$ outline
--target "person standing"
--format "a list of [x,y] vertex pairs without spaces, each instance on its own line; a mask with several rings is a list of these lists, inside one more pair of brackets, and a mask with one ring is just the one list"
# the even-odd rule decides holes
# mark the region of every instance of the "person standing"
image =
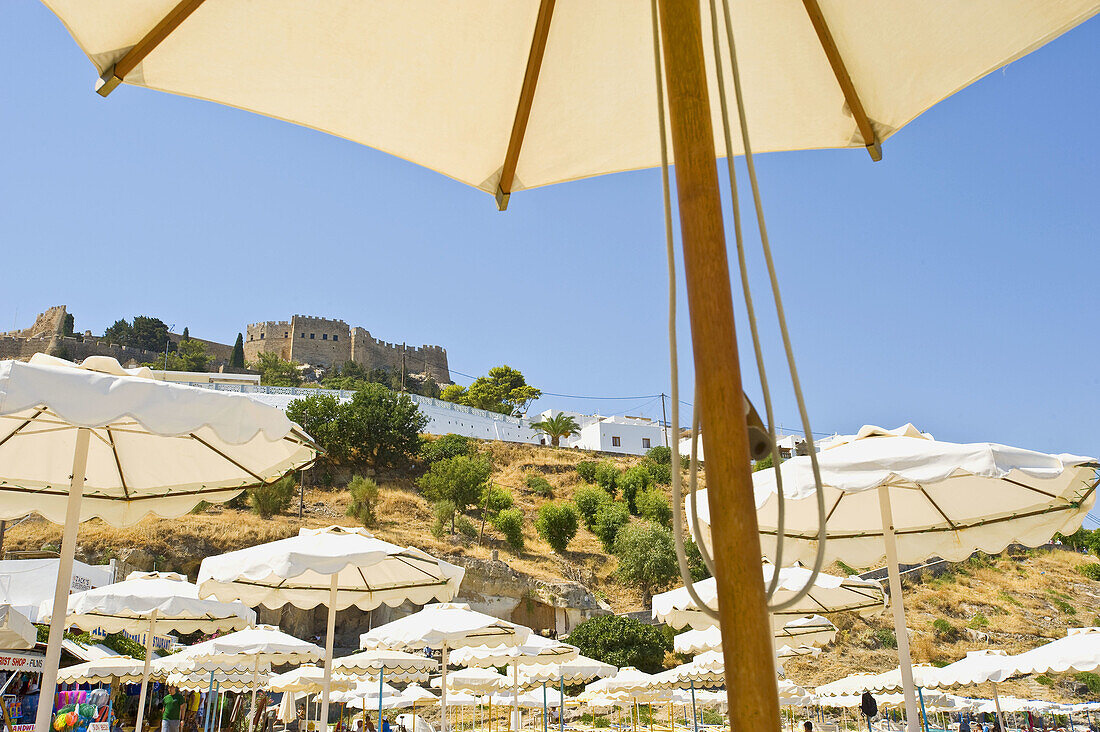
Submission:
[[176,687],[169,685],[163,701],[162,715],[161,732],[180,732],[180,723],[182,712],[185,702],[184,696]]

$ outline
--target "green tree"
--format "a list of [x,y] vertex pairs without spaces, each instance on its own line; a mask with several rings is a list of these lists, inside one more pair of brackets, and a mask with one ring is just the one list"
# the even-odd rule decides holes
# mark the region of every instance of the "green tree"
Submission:
[[477,451],[473,442],[468,436],[451,433],[435,439],[424,439],[421,448],[421,455],[427,463],[433,463],[442,459],[463,455],[470,455]]
[[189,327],[185,326],[182,333],[181,337],[181,341],[184,341],[189,340],[190,336],[189,335]]
[[641,589],[645,606],[650,607],[654,589],[663,588],[679,576],[679,572],[673,537],[670,531],[653,523],[649,523],[625,526],[619,531],[614,543],[614,553],[619,560],[618,573],[620,579]]
[[168,326],[158,318],[146,316],[134,316],[129,344],[130,347],[159,352],[163,352],[168,342]]
[[63,335],[68,336],[73,336],[75,332],[75,325],[74,316],[70,313],[66,313],[63,324]]
[[533,474],[528,474],[525,478],[525,484],[527,489],[540,496],[548,498],[553,497],[553,487],[549,481],[541,475]]
[[654,486],[638,493],[635,498],[636,507],[639,516],[667,528],[671,527],[672,512],[668,498],[661,489]]
[[523,550],[524,546],[523,523],[523,513],[520,509],[509,508],[499,512],[493,520],[494,527],[503,534],[508,545],[517,553]]
[[579,433],[580,427],[574,418],[562,412],[550,417],[533,423],[529,426],[537,432],[541,432],[549,436],[553,447],[559,447],[561,438],[568,438]]
[[559,554],[563,554],[569,543],[576,535],[578,528],[578,513],[572,503],[545,503],[540,507],[536,523],[536,529],[541,537]]
[[124,346],[129,346],[132,338],[133,329],[130,323],[124,319],[117,320],[103,332],[103,339],[109,343]]
[[589,530],[593,530],[596,513],[600,507],[612,501],[612,497],[603,488],[593,485],[583,485],[574,492],[573,499],[579,513]]
[[467,405],[467,392],[466,388],[456,384],[452,384],[443,388],[440,393],[439,398],[441,400],[463,405]]
[[340,402],[332,394],[316,394],[291,401],[286,408],[287,417],[303,428],[326,452],[325,459],[337,465],[351,463],[355,452],[354,446],[339,431]]
[[477,408],[517,416],[523,416],[531,402],[541,397],[542,391],[527,384],[525,378],[521,372],[507,365],[490,368],[487,376],[478,377],[466,391],[464,403]]
[[346,514],[357,519],[366,527],[373,526],[376,520],[375,509],[377,505],[379,494],[379,487],[374,480],[356,474],[348,484],[348,488],[351,500]]
[[234,368],[245,368],[245,359],[243,343],[243,333],[238,333],[237,337],[232,350],[230,358],[229,365]]
[[574,466],[579,476],[587,483],[596,483],[596,475],[599,463],[592,460],[581,460]]
[[704,561],[697,545],[694,541],[689,539],[685,541],[685,552],[691,577],[694,583],[709,578],[711,574]]
[[483,542],[486,521],[495,517],[502,511],[513,507],[514,501],[512,494],[506,489],[489,484],[485,487],[479,500],[479,504],[481,508],[481,523],[479,533],[479,545]]
[[457,513],[463,513],[470,506],[477,504],[488,486],[492,470],[491,464],[486,457],[461,455],[451,458],[446,458],[433,463],[428,472],[416,482],[428,499],[436,502],[449,501],[454,507],[454,512],[450,514],[451,532],[455,532],[455,517]]
[[166,359],[153,361],[142,365],[157,369],[166,368],[173,371],[198,372],[203,372],[207,370],[211,357],[207,352],[204,344],[200,341],[190,339],[181,340],[176,351],[169,353]]
[[261,385],[270,386],[295,387],[301,385],[302,380],[301,374],[298,369],[299,363],[284,360],[276,354],[268,352],[259,352],[258,357],[258,362],[251,367],[261,372]]
[[592,530],[608,553],[613,551],[619,531],[630,523],[630,514],[626,503],[622,501],[609,501],[599,506],[595,514]]
[[632,618],[614,615],[604,615],[591,618],[577,625],[569,635],[569,643],[579,648],[581,654],[618,667],[632,666],[647,673],[662,671],[665,653],[673,650],[672,641],[659,627],[642,623]]
[[595,466],[593,478],[595,482],[606,490],[612,495],[615,495],[618,487],[618,480],[622,473],[614,464],[609,461],[601,461]]
[[638,514],[638,509],[636,503],[637,496],[653,486],[655,482],[652,475],[642,465],[635,465],[625,471],[616,479],[616,483],[632,514]]
[[657,446],[649,449],[645,454],[645,459],[658,464],[671,465],[671,448],[664,446]]

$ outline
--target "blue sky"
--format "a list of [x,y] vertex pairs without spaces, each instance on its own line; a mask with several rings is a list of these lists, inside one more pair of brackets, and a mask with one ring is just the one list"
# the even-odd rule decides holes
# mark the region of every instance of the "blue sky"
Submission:
[[[306,314],[341,318],[386,340],[445,345],[454,371],[477,375],[500,363],[511,363],[549,393],[640,398],[602,401],[546,398],[540,406],[660,416],[660,402],[646,396],[668,391],[664,259],[658,174],[654,171],[620,174],[517,194],[506,214],[497,213],[491,197],[421,168],[343,140],[224,107],[127,86],[105,100],[93,94],[94,70],[51,13],[31,0],[0,2],[0,43],[11,63],[0,79],[0,133],[5,141],[0,188],[0,230],[6,286],[0,292],[0,329],[23,325],[49,304],[68,304],[79,330],[101,331],[117,318],[149,313],[205,338],[230,342],[247,322]],[[885,161],[873,165],[862,150],[769,154],[758,159],[767,217],[815,432],[851,431],[868,422],[892,426],[910,421],[944,439],[996,441],[1044,450],[1100,454],[1097,322],[1098,145],[1100,21],[1094,20],[935,107],[885,144]],[[770,320],[766,325],[780,425],[795,427],[797,418]],[[686,316],[680,329],[683,353],[689,352]],[[766,284],[756,258],[753,285]]]

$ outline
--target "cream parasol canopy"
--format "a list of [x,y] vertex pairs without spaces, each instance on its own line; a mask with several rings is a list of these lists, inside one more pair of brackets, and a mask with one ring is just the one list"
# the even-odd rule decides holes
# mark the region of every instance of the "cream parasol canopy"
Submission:
[[0,649],[32,649],[36,642],[37,632],[32,622],[22,613],[9,604],[0,604]]
[[[423,604],[436,600],[448,601],[457,594],[465,570],[412,547],[403,547],[377,539],[363,528],[330,526],[321,529],[301,528],[298,535],[204,559],[200,565],[198,583],[202,593],[222,599],[231,599],[276,608],[288,604],[307,610],[322,604],[327,607],[325,679],[331,679],[336,612],[350,607],[371,610],[384,604],[393,607],[409,602]],[[328,689],[321,689],[321,720],[328,720]]]
[[58,682],[68,684],[93,683],[112,683],[116,681],[129,684],[142,682],[145,677],[145,665],[143,661],[129,656],[113,655],[59,669],[58,674]]
[[[0,519],[16,518],[34,512],[64,526],[41,689],[42,699],[54,698],[67,596],[69,592],[78,523],[97,516],[113,526],[131,525],[150,513],[172,518],[186,513],[201,501],[225,502],[250,485],[271,482],[314,461],[317,450],[311,439],[278,409],[256,402],[244,395],[210,391],[152,380],[150,369],[125,370],[113,359],[95,355],[78,365],[39,353],[28,362],[0,361],[0,514]],[[36,717],[36,732],[47,732],[52,711],[49,704],[41,704]]]
[[[820,572],[814,580],[812,589],[802,600],[792,606],[772,615],[772,630],[775,635],[793,619],[815,612],[827,614],[853,611],[862,614],[876,614],[885,610],[885,596],[881,586],[876,582],[853,576],[847,578]],[[714,628],[715,620],[701,612],[685,588],[680,587],[673,590],[655,595],[652,602],[652,617],[675,628],[690,626],[695,629]],[[801,567],[785,567],[780,569],[775,600],[779,602],[793,595],[811,579],[811,571]],[[699,597],[713,610],[717,605],[717,585],[714,577],[695,582],[694,588]],[[762,567],[765,582],[770,582],[774,570],[773,565],[765,563]]]
[[359,644],[365,649],[419,650],[429,648],[441,650],[441,711],[443,732],[448,729],[447,700],[448,652],[453,649],[482,646],[493,648],[525,643],[531,635],[531,629],[470,609],[465,603],[445,602],[428,605],[418,612],[383,625],[361,635]]
[[[824,491],[827,542],[823,548],[825,561],[839,560],[853,566],[866,567],[885,559],[888,570],[901,673],[905,680],[911,666],[898,564],[921,562],[933,556],[959,562],[977,550],[997,553],[1013,542],[1037,547],[1058,532],[1069,534],[1077,530],[1095,502],[1097,460],[1088,457],[1045,453],[992,443],[955,443],[940,441],[908,424],[892,430],[866,424],[855,435],[837,440],[817,456]],[[813,561],[816,552],[819,522],[810,456],[798,456],[784,462],[780,467],[786,507],[783,541],[783,561]],[[779,504],[775,470],[754,473],[758,525],[765,556],[775,559]],[[917,710],[914,684],[906,679],[904,689],[909,729],[915,729]],[[710,512],[703,494],[699,496],[699,517],[704,543],[709,541]]]
[[[382,691],[386,688],[385,679],[401,682],[420,682],[428,680],[430,672],[438,667],[438,663],[426,656],[409,653],[403,651],[382,649],[362,651],[352,655],[334,659],[332,667],[336,677],[344,676],[361,677],[365,675],[378,677],[378,683],[372,696],[376,699],[379,712],[378,730],[382,728],[382,710],[385,705]],[[361,696],[358,698],[360,708],[364,708]]]
[[[667,158],[674,157],[691,325],[708,469],[715,511],[747,518],[715,524],[725,640],[748,660],[730,670],[729,694],[748,700],[730,705],[734,728],[769,729],[779,722],[768,661],[765,590],[754,571],[755,534],[745,420],[716,155],[751,150],[781,150],[861,146],[880,159],[880,143],[940,100],[1059,36],[1098,12],[1097,0],[978,0],[967,2],[849,4],[834,0],[722,1],[674,0],[586,2],[525,0],[509,3],[366,3],[270,1],[258,8],[241,0],[206,3],[201,0],[45,0],[99,72],[104,97],[124,82],[235,106],[361,142],[493,193],[503,210],[514,190],[661,164],[666,191],[670,191]],[[733,79],[741,135],[715,135],[715,119],[728,120],[725,86],[710,77]],[[667,194],[667,241],[672,241],[671,194]],[[664,135],[665,99],[671,135]]]
[[936,688],[947,689],[990,682],[993,693],[993,701],[1002,729],[1007,729],[1004,724],[997,684],[1017,673],[1016,657],[1009,656],[1003,650],[985,650],[969,651],[963,659],[938,669],[935,675]]
[[1063,673],[1069,671],[1083,672],[1096,670],[1100,665],[1100,627],[1069,628],[1066,637],[1062,638],[1009,658],[1017,674]]
[[[815,615],[793,620],[786,623],[773,634],[777,642],[795,646],[823,646],[833,641],[837,631],[836,626],[829,620],[819,615]],[[699,630],[692,629],[678,634],[674,637],[674,651],[678,653],[692,654],[721,649],[721,630],[717,625]]]
[[[69,595],[64,622],[66,626],[75,626],[88,631],[99,628],[108,633],[127,632],[145,635],[144,673],[141,683],[135,729],[142,729],[146,705],[146,699],[154,637],[157,631],[185,633],[239,630],[255,624],[257,616],[252,609],[237,602],[222,602],[211,599],[200,599],[198,587],[176,572],[131,572],[124,581]],[[40,616],[44,622],[50,622],[54,602],[50,600],[43,603]]]

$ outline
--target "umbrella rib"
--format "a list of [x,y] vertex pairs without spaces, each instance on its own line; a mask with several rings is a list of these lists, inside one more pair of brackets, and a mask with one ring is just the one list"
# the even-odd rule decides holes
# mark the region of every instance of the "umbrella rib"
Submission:
[[838,496],[836,501],[832,507],[829,511],[825,519],[826,524],[830,520],[833,514],[838,507],[841,501],[846,494],[845,492],[841,491]]
[[264,479],[229,456],[201,438],[192,432],[188,434],[190,438],[198,442],[236,467],[252,477],[260,483],[267,483]]
[[922,485],[919,489],[921,493],[950,526],[952,530],[957,530],[955,524],[931,497]]
[[506,210],[514,182],[515,172],[529,118],[547,41],[555,0],[541,0],[533,34],[532,41],[512,128],[498,186],[495,195],[499,211]]
[[873,161],[880,161],[882,157],[881,145],[875,133],[826,21],[817,0],[803,0],[805,9],[823,50],[836,78],[862,137],[866,148]]
[[163,41],[202,4],[204,0],[182,0],[136,44],[120,59],[103,73],[101,78],[103,82],[96,92],[103,96],[107,96]]
[[1,446],[24,429],[40,416],[48,410],[44,407],[39,407],[34,414],[25,420],[11,432],[0,440],[0,446]]
[[1055,500],[1056,500],[1062,497],[1042,490],[1018,481],[1006,477],[1002,479],[1006,482],[1036,493]]
[[126,500],[129,500],[130,496],[129,489],[126,482],[116,444],[112,433],[110,427],[106,427],[105,429],[114,460],[121,486]]

